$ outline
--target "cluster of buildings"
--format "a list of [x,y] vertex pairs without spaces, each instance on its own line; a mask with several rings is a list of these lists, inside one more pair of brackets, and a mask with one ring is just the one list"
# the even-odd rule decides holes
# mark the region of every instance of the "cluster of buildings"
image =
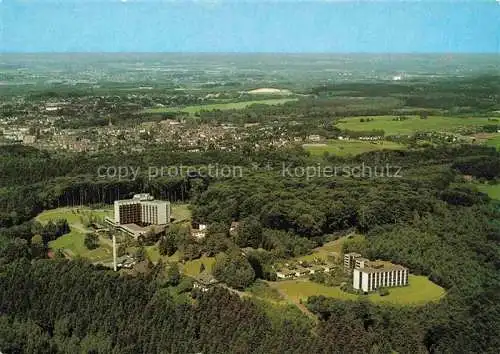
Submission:
[[105,219],[107,223],[119,230],[124,232],[136,238],[149,232],[159,232],[164,231],[171,218],[170,201],[155,200],[149,193],[142,193],[136,194],[131,199],[119,200],[114,201],[114,217]]
[[408,285],[408,269],[402,266],[379,260],[375,261],[371,261],[363,257],[357,253],[348,253],[344,255],[344,268],[352,273],[353,279],[353,289],[365,292],[370,292],[384,287],[391,287],[404,286]]
[[298,266],[294,266],[293,269],[289,268],[282,269],[276,272],[277,279],[291,279],[299,277],[303,277],[317,273],[329,273],[333,269],[333,265],[324,264],[320,264],[310,265],[300,261]]
[[40,118],[24,122],[17,122],[13,125],[3,128],[0,120],[0,143],[32,145],[37,148],[51,150],[61,150],[79,152],[93,152],[108,149],[120,149],[126,151],[142,151],[150,144],[170,143],[181,149],[195,152],[213,149],[224,151],[233,151],[239,149],[244,145],[255,143],[255,149],[267,146],[284,146],[292,142],[283,130],[277,134],[271,126],[253,127],[238,126],[230,123],[224,124],[186,124],[182,121],[168,119],[158,122],[144,122],[135,126],[114,126],[110,121],[110,125],[85,128],[59,128],[56,123],[61,117]]

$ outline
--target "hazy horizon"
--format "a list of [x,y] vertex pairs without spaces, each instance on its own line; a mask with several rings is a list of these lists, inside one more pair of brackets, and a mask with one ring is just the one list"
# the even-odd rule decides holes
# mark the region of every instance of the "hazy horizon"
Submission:
[[187,53],[326,54],[495,54],[500,52],[500,5],[494,1],[335,1],[244,1],[232,0],[165,1],[157,0],[103,0],[99,2],[82,0],[61,1],[57,0],[30,2],[14,0],[0,0],[0,52],[5,53]]

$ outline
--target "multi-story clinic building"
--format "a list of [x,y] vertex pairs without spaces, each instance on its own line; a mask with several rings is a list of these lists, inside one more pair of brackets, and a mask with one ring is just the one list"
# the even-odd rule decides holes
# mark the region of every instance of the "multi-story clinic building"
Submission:
[[361,290],[365,292],[370,292],[382,287],[389,287],[404,286],[408,285],[408,269],[400,265],[396,265],[389,262],[379,261],[371,261],[365,258],[362,258],[361,255],[353,253],[344,254],[344,265],[352,269],[353,279],[353,288],[357,290]]
[[119,225],[128,224],[164,225],[170,222],[170,204],[168,201],[154,200],[152,196],[145,193],[134,195],[132,199],[122,200],[118,200],[114,202],[114,222]]

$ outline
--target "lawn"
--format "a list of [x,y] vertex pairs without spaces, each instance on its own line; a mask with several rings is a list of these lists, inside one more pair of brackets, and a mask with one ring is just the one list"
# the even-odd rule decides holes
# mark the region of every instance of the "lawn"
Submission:
[[330,287],[303,279],[298,280],[285,280],[272,283],[272,286],[279,290],[283,294],[287,296],[292,302],[296,303],[301,300],[304,302],[308,297],[318,295],[340,299],[349,300],[354,300],[358,298],[358,296],[341,291],[339,287]]
[[79,231],[74,230],[69,233],[60,237],[53,241],[49,242],[49,247],[54,250],[58,249],[62,249],[68,256],[72,257],[79,256],[94,261],[112,261],[112,248],[100,238],[100,246],[93,250],[88,250],[84,244],[85,234]]
[[[452,131],[457,131],[461,128],[465,127],[486,125],[489,124],[488,118],[474,117],[467,118],[457,117],[430,116],[426,119],[421,119],[417,116],[409,116],[407,120],[397,121],[393,120],[394,116],[375,116],[373,117],[356,117],[344,119],[337,124],[337,128],[358,131],[384,130],[386,135],[410,135],[418,131],[437,131],[441,132]],[[373,121],[366,122],[367,118],[373,118]],[[361,123],[360,119],[364,119],[365,121]]]
[[496,149],[500,151],[500,134],[496,136],[491,138],[486,141],[486,145],[489,146],[496,147]]
[[270,286],[265,282],[260,280],[256,280],[249,288],[245,289],[245,292],[255,297],[275,303],[282,302],[284,298],[277,289]]
[[[171,256],[170,257],[165,255],[165,256],[160,255],[159,248],[157,244],[150,246],[145,246],[145,250],[148,257],[152,262],[156,263],[161,259],[163,263],[174,262],[179,262],[180,258],[181,255],[179,251],[177,251]],[[127,249],[127,251],[132,253],[136,251],[138,247],[132,247],[129,249]]]
[[292,302],[305,301],[309,296],[320,295],[345,300],[360,300],[365,298],[376,303],[388,303],[400,305],[404,305],[423,304],[440,299],[445,293],[444,289],[433,283],[424,276],[409,275],[409,285],[405,287],[389,288],[389,295],[383,297],[376,293],[372,293],[368,295],[355,295],[344,292],[338,287],[330,287],[307,280],[289,280],[274,282],[272,287],[276,287],[281,293],[286,295]]
[[65,208],[60,208],[48,210],[44,211],[36,217],[36,220],[42,223],[47,223],[49,220],[66,219],[70,225],[76,225],[79,227],[83,227],[81,221],[81,217],[87,216],[91,214],[99,217],[112,216],[113,211],[111,209],[92,209],[85,207],[77,207],[73,208],[63,207]]
[[326,152],[336,155],[343,156],[351,155],[352,156],[371,151],[387,149],[405,149],[404,145],[388,141],[378,141],[370,142],[372,141],[350,140],[349,141],[343,140],[330,140],[325,144],[304,144],[303,148],[308,151],[314,156],[322,156]]
[[[307,255],[294,258],[294,260],[301,261],[306,261],[310,262],[317,258],[323,259],[324,260],[328,260],[328,257],[333,255],[336,256],[340,256],[342,249],[342,244],[348,237],[343,237],[336,240],[332,241],[326,243],[320,247],[315,248],[312,253]],[[362,238],[364,237],[361,235],[353,235],[349,237],[349,239]]]
[[150,246],[146,246],[144,247],[146,252],[147,257],[153,262],[155,263],[159,261],[162,257],[159,252],[159,249],[157,245],[154,245]]
[[174,220],[174,222],[177,222],[185,220],[190,220],[191,218],[191,211],[189,208],[189,204],[171,204],[171,208],[172,208],[171,212],[171,216]]
[[292,101],[296,101],[296,98],[283,98],[279,99],[273,99],[259,100],[236,102],[222,103],[218,103],[202,105],[197,105],[182,107],[169,107],[151,108],[144,111],[147,113],[162,113],[180,111],[189,113],[193,114],[202,110],[222,110],[239,109],[243,109],[253,104],[257,104],[276,105],[281,104]]
[[204,256],[199,259],[188,261],[182,265],[181,266],[183,273],[191,277],[195,277],[200,274],[200,267],[202,263],[204,264],[207,271],[211,272],[213,266],[215,262],[215,257],[208,257]]
[[77,208],[60,208],[44,211],[36,217],[36,220],[44,224],[51,220],[64,219],[68,221],[71,231],[69,234],[64,235],[53,241],[49,242],[49,247],[54,250],[57,249],[62,249],[68,256],[72,257],[79,256],[90,259],[92,261],[99,261],[110,260],[112,257],[111,241],[101,238],[99,239],[100,247],[94,250],[89,250],[84,246],[85,233],[89,231],[82,223],[81,218],[91,215],[102,217],[111,215],[113,211],[106,209],[95,210],[84,207]]
[[493,199],[500,200],[500,184],[491,185],[487,184],[475,184],[475,185],[479,191],[488,194],[489,197]]

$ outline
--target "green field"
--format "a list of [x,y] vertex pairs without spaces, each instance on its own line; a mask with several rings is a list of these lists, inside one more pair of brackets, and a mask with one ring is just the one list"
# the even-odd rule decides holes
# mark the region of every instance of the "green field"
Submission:
[[338,287],[330,287],[307,280],[288,280],[276,282],[273,284],[279,291],[283,293],[294,302],[301,300],[304,302],[309,296],[320,295],[345,300],[358,300],[366,298],[376,303],[390,303],[400,305],[422,304],[438,300],[445,294],[444,289],[435,284],[423,276],[409,275],[409,285],[405,287],[389,288],[390,294],[382,297],[377,293],[372,293],[368,295],[356,295],[347,293],[343,291]]
[[311,254],[306,255],[294,258],[294,260],[299,261],[305,261],[309,262],[313,261],[317,259],[327,260],[329,256],[334,255],[340,255],[342,248],[342,243],[344,239],[342,238],[337,240],[325,243],[323,246],[315,248]]
[[[344,119],[337,124],[337,128],[358,131],[384,130],[386,135],[410,135],[418,131],[437,131],[435,132],[458,131],[460,128],[485,125],[489,124],[488,118],[475,117],[467,118],[435,116],[430,116],[426,119],[421,119],[417,116],[409,116],[407,120],[397,121],[393,120],[394,116],[376,116],[372,117],[355,117]],[[367,122],[361,122],[360,118],[373,118],[373,121]]]
[[404,145],[388,141],[372,141],[351,140],[347,141],[343,140],[330,140],[325,144],[304,144],[303,148],[308,151],[314,156],[322,156],[326,152],[336,155],[343,156],[351,155],[352,156],[371,151],[387,149],[405,149]]
[[199,275],[200,273],[200,267],[202,263],[205,265],[205,269],[210,272],[211,272],[213,266],[215,262],[215,257],[208,257],[204,256],[202,257],[194,260],[188,261],[184,264],[181,267],[183,273],[191,277],[195,277]]
[[81,218],[90,215],[94,215],[99,217],[110,216],[112,212],[111,210],[95,210],[83,207],[77,208],[61,208],[44,211],[36,217],[36,220],[44,224],[51,220],[64,219],[68,221],[71,231],[69,234],[64,235],[53,241],[49,242],[49,247],[54,250],[61,249],[66,254],[71,257],[79,256],[94,261],[99,261],[110,260],[112,256],[112,251],[111,242],[101,237],[99,239],[100,245],[97,249],[89,250],[84,246],[85,233],[90,232],[82,223]]
[[202,105],[197,105],[182,107],[167,107],[151,108],[144,111],[147,113],[160,113],[173,112],[180,111],[188,113],[193,114],[202,110],[208,110],[206,111],[218,110],[243,109],[253,104],[257,104],[276,105],[281,104],[292,101],[296,101],[296,98],[282,98],[278,99],[274,99],[258,100],[237,102],[223,103],[218,103]]
[[81,217],[91,214],[99,217],[112,216],[112,212],[111,207],[108,209],[98,209],[96,210],[85,207],[79,207],[71,208],[66,207],[48,210],[43,212],[36,217],[36,220],[42,223],[48,222],[49,220],[66,219],[70,225],[75,225],[78,227],[84,227],[81,223]]
[[293,258],[293,260],[300,261],[305,261],[310,262],[316,260],[314,259],[319,259],[328,260],[329,256],[333,256],[338,257],[342,254],[342,245],[345,240],[349,237],[350,240],[361,239],[365,237],[358,234],[354,234],[347,237],[347,236],[342,237],[333,241],[328,242],[319,247],[313,249],[312,253],[310,254]]
[[171,216],[174,220],[174,222],[184,221],[187,220],[191,219],[191,211],[189,208],[189,204],[171,204]]
[[260,280],[256,280],[251,286],[245,289],[245,293],[255,297],[275,303],[283,302],[284,298],[277,289],[270,286],[265,282]]
[[485,184],[479,184],[475,185],[479,191],[488,194],[489,197],[493,199],[500,200],[500,184],[493,185]]
[[500,151],[500,133],[498,136],[491,138],[486,141],[486,145],[489,146],[496,147],[496,149]]
[[94,261],[112,261],[112,247],[101,238],[100,239],[100,245],[97,249],[89,250],[84,245],[85,234],[78,231],[72,231],[68,234],[64,235],[53,241],[49,242],[49,247],[54,250],[58,249],[62,249],[64,253],[70,257],[74,257],[79,256]]

